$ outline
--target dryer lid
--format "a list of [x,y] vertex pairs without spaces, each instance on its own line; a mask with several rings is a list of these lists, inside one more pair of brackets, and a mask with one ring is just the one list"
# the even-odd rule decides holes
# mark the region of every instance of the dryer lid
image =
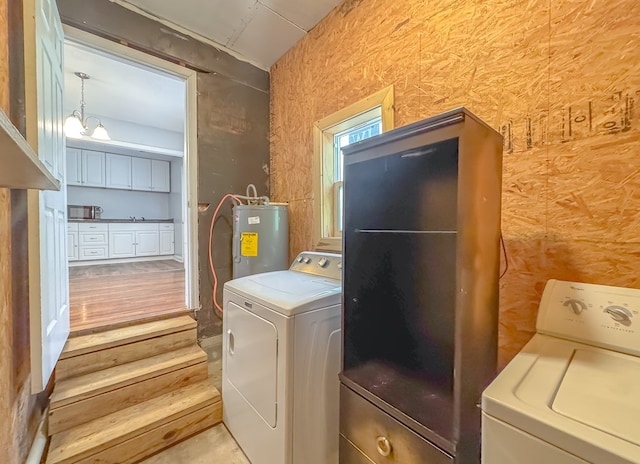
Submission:
[[284,315],[289,316],[341,303],[341,281],[300,272],[285,270],[256,274],[226,282],[224,288],[263,305]]

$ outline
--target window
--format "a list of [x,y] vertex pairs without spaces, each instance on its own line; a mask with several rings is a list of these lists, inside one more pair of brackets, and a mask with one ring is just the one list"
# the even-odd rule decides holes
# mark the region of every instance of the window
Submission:
[[317,250],[341,251],[342,219],[343,215],[342,184],[343,162],[342,148],[347,145],[381,133],[393,128],[393,86],[389,86],[364,99],[318,121],[314,125],[314,237]]

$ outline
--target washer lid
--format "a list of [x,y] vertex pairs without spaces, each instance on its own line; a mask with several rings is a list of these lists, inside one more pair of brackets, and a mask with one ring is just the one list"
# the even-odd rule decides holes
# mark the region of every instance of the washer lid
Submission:
[[640,446],[640,359],[632,357],[619,355],[619,353],[588,350],[576,350],[562,381],[552,405],[552,409],[567,417]]
[[235,279],[225,283],[224,288],[261,304],[286,316],[290,316],[304,312],[322,308],[341,303],[341,281],[300,272],[285,270],[262,273]]
[[482,408],[485,413],[589,462],[613,464],[627,464],[640,462],[640,446],[637,433],[631,424],[640,424],[640,411],[637,406],[639,395],[640,361],[637,357],[537,333],[523,349],[485,390],[482,397]]

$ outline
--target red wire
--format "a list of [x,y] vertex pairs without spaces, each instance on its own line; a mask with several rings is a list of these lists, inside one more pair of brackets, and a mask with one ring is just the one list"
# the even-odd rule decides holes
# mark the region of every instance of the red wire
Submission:
[[239,198],[232,194],[226,194],[220,201],[213,214],[210,227],[209,235],[208,254],[210,267],[213,277],[214,282],[212,292],[212,301],[214,305],[222,314],[223,308],[218,304],[216,295],[217,291],[218,279],[215,270],[212,257],[212,246],[213,232],[215,220],[222,205],[227,198],[231,198],[238,202],[238,204],[242,204]]

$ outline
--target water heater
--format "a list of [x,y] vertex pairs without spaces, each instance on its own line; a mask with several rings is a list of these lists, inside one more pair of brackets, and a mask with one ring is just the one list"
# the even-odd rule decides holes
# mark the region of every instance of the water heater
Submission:
[[288,269],[288,211],[286,205],[267,205],[237,205],[233,207],[233,279],[264,272]]

